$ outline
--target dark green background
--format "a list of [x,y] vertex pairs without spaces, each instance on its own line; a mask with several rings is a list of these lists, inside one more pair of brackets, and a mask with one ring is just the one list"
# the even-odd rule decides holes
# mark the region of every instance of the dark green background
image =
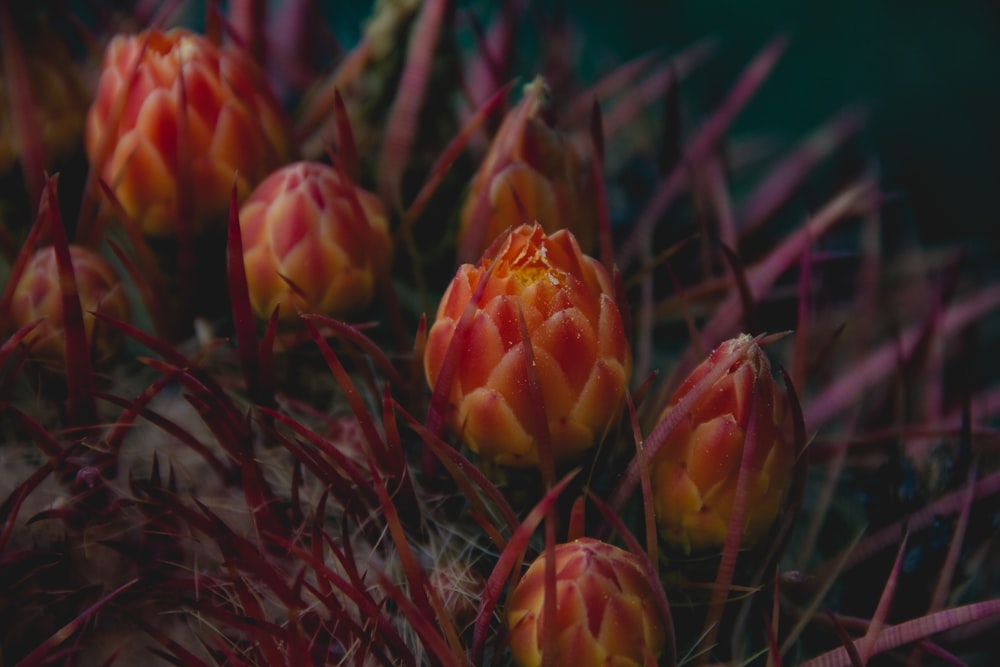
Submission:
[[777,132],[792,138],[802,135],[842,107],[860,102],[871,112],[863,143],[879,160],[886,186],[895,196],[888,213],[913,226],[925,244],[962,239],[981,250],[983,241],[997,256],[1000,244],[994,240],[1000,216],[1000,3],[977,0],[844,0],[839,2],[700,0],[687,2],[634,3],[612,2],[561,3],[563,8],[579,17],[584,25],[630,56],[661,45],[679,47],[706,36],[718,37],[720,50],[713,66],[693,77],[689,88],[708,97],[719,94],[757,50],[777,34],[786,33],[792,41],[775,72],[737,122],[735,130]]

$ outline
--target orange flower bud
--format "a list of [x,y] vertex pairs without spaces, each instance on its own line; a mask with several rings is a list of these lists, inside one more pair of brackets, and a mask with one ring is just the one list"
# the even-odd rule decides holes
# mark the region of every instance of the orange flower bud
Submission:
[[280,169],[265,179],[246,201],[239,212],[248,289],[252,306],[259,317],[267,319],[278,305],[283,319],[296,318],[299,311],[340,316],[367,305],[373,297],[377,275],[388,270],[391,253],[387,219],[377,197],[344,179],[335,168],[321,163],[299,162]]
[[593,245],[597,223],[597,205],[585,164],[578,150],[566,134],[553,126],[553,112],[548,90],[541,78],[537,78],[525,87],[522,101],[508,113],[474,179],[462,211],[459,244],[463,260],[470,261],[481,253],[496,237],[513,224],[536,221],[549,233],[565,228],[573,232],[584,251],[589,252]]
[[[62,300],[58,265],[54,248],[48,246],[37,251],[27,264],[14,290],[9,312],[11,328],[16,329],[41,320],[24,341],[34,356],[60,363],[65,357],[65,339]],[[129,308],[125,293],[118,275],[110,264],[86,247],[71,245],[69,249],[81,308],[86,337],[94,358],[102,361],[112,356],[122,341],[118,330],[96,320],[93,311],[120,320],[128,320]]]
[[[752,481],[742,545],[751,548],[771,527],[781,507],[795,457],[793,443],[782,431],[782,396],[772,376],[769,361],[759,345],[754,344],[708,392],[702,397],[668,437],[654,459],[651,470],[656,515],[661,538],[669,545],[685,553],[721,549],[727,535],[748,428],[753,420],[756,436],[754,449],[748,472]],[[694,370],[676,392],[661,415],[661,421],[687,393],[716,365],[747,339],[746,335],[725,342]]]
[[[655,604],[653,587],[662,585],[657,580],[651,581],[638,558],[634,554],[589,537],[558,545],[554,548],[556,579],[556,626],[553,647],[556,654],[549,664],[568,665],[575,667],[631,666],[638,667],[647,664],[646,656],[659,657],[665,645],[666,623]],[[535,667],[542,664],[543,656],[545,581],[545,554],[533,562],[513,592],[508,603],[507,621],[510,632],[510,645],[514,660],[519,667]]]
[[[239,50],[217,46],[207,38],[178,28],[165,32],[151,30],[136,36],[117,35],[107,46],[95,100],[86,119],[85,139],[88,156],[131,218],[135,219],[148,236],[169,236],[174,234],[181,195],[189,199],[195,232],[224,228],[234,176],[241,199],[272,170],[288,161],[292,151],[289,124],[259,68]],[[190,188],[181,191],[181,171]],[[114,118],[124,98],[120,119]]]
[[536,367],[555,461],[571,461],[601,440],[620,414],[631,369],[630,351],[607,272],[597,261],[583,254],[571,233],[563,229],[547,237],[540,225],[517,227],[501,245],[495,259],[485,259],[479,264],[461,266],[439,305],[436,320],[428,336],[424,369],[432,387],[436,382],[460,318],[488,269],[493,269],[477,307],[465,344],[451,352],[458,355],[457,372],[450,388],[449,428],[484,459],[498,464],[522,467],[539,465],[537,421],[519,315],[523,313]]

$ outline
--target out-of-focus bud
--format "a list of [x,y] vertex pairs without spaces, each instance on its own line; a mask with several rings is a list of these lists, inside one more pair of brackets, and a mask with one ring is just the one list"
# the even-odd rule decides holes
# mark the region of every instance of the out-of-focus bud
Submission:
[[425,371],[430,385],[435,386],[459,320],[482,279],[493,269],[478,304],[465,344],[454,348],[458,368],[451,387],[447,419],[452,431],[487,462],[519,467],[538,466],[540,440],[526,354],[520,326],[519,312],[523,314],[541,387],[541,395],[555,462],[571,461],[600,441],[620,415],[631,370],[630,351],[609,277],[599,262],[583,254],[572,234],[563,229],[548,237],[539,225],[517,227],[502,243],[495,258],[485,258],[479,265],[462,265],[441,300],[426,346]]
[[473,261],[501,233],[514,221],[518,223],[537,221],[548,233],[568,228],[577,238],[582,250],[590,253],[595,239],[598,208],[586,163],[569,137],[554,126],[554,114],[548,90],[540,77],[525,87],[522,101],[509,112],[495,137],[487,154],[473,180],[461,214],[459,252],[461,261]]
[[266,178],[241,207],[240,221],[248,289],[252,306],[259,317],[267,319],[278,305],[282,319],[297,318],[299,311],[334,316],[341,316],[368,305],[373,297],[378,276],[389,269],[391,245],[385,213],[378,199],[347,180],[333,167],[321,163],[299,162],[280,169]]
[[[10,308],[10,323],[14,329],[41,320],[24,341],[33,356],[53,362],[62,362],[65,356],[65,337],[61,286],[55,249],[48,246],[37,251],[29,261],[14,290]],[[127,298],[119,277],[111,265],[86,247],[71,245],[69,249],[81,308],[86,338],[94,359],[100,361],[110,359],[121,344],[121,336],[117,330],[98,320],[92,312],[98,312],[109,317],[127,321],[129,314]]]
[[[578,667],[603,667],[607,665],[638,667],[647,664],[646,656],[657,659],[663,651],[666,635],[666,622],[655,604],[654,587],[662,585],[658,580],[650,581],[639,559],[633,554],[606,543],[588,537],[558,545],[554,549],[556,580],[556,624],[553,649],[555,654],[548,664]],[[507,614],[511,650],[516,664],[522,667],[538,667],[543,660],[546,557],[542,555],[533,562],[509,598]]]
[[[33,114],[36,119],[47,166],[56,164],[73,156],[80,150],[85,116],[89,100],[82,81],[79,67],[73,60],[64,38],[49,26],[42,16],[36,16],[37,12],[19,12],[20,8],[14,7],[13,20],[31,90],[13,91],[14,82],[0,75],[0,175],[6,175],[20,158],[23,147],[20,139],[23,129],[17,127],[12,111],[16,95],[30,94]],[[8,66],[0,55],[0,74]]]
[[[664,443],[653,461],[651,471],[656,516],[661,538],[670,547],[686,554],[720,550],[725,541],[733,508],[743,452],[752,421],[756,434],[754,450],[748,471],[751,483],[742,546],[750,548],[769,531],[781,508],[795,458],[793,442],[782,432],[782,396],[772,376],[769,361],[760,346],[754,343],[695,404]],[[661,415],[661,421],[701,379],[749,338],[744,335],[723,343],[695,369],[675,393]]]
[[[175,234],[181,198],[186,196],[195,233],[224,228],[234,176],[241,199],[270,172],[289,160],[292,150],[290,126],[259,68],[239,50],[217,46],[207,38],[179,28],[164,32],[152,30],[133,36],[118,35],[107,46],[95,100],[87,116],[85,137],[88,156],[130,217],[137,221],[147,236],[169,237]],[[121,114],[116,123],[115,113],[121,107]]]

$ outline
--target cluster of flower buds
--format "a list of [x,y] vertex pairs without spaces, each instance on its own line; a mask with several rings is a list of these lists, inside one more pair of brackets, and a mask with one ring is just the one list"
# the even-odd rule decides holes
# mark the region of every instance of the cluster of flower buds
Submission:
[[[794,445],[782,430],[783,402],[766,355],[757,343],[748,344],[749,337],[745,335],[723,343],[689,375],[672,397],[660,417],[664,420],[697,384],[741,347],[747,348],[681,419],[657,453],[652,463],[651,474],[656,514],[660,536],[666,545],[681,553],[718,551],[725,542],[734,506],[745,446],[753,446],[748,466],[744,470],[750,484],[742,546],[750,548],[769,531],[781,508],[795,458]],[[748,442],[751,429],[754,435],[752,443]]]
[[[292,151],[289,123],[258,67],[238,49],[218,46],[207,38],[179,28],[168,31],[149,30],[137,35],[119,35],[112,39],[106,50],[96,97],[86,119],[85,137],[87,153],[93,167],[112,190],[126,213],[148,236],[169,237],[176,234],[178,215],[186,213],[195,232],[224,228],[234,176],[241,199],[272,170],[289,161]],[[186,212],[178,209],[182,200],[190,208]]]
[[547,88],[540,77],[526,86],[521,102],[508,113],[474,179],[462,211],[459,244],[460,259],[471,262],[507,227],[523,223],[537,222],[549,233],[562,229],[570,229],[585,252],[591,252],[597,225],[597,206],[585,161],[569,136],[554,126],[554,113]]
[[544,656],[545,632],[546,558],[544,554],[534,561],[512,593],[507,604],[507,620],[511,652],[519,667],[536,667],[543,664],[583,667],[611,665],[623,667],[638,667],[655,663],[663,651],[667,634],[666,620],[655,602],[654,587],[661,583],[651,579],[637,556],[615,546],[590,538],[581,538],[572,542],[556,545],[553,551],[556,603],[555,627],[552,634],[554,656]]
[[[539,443],[549,440],[555,462],[573,461],[603,438],[620,415],[631,370],[630,350],[608,275],[600,263],[582,253],[573,235],[564,229],[547,236],[539,225],[517,227],[502,242],[494,257],[485,258],[478,264],[461,266],[442,299],[426,346],[425,369],[429,384],[434,387],[448,355],[457,355],[456,372],[450,388],[447,420],[453,432],[485,461],[508,466],[523,467],[540,465]],[[477,299],[471,324],[461,337],[455,334],[458,323],[474,295]],[[547,434],[539,433],[538,409],[544,413]],[[532,389],[532,373],[540,381],[540,397]],[[522,320],[528,336],[527,342],[522,335]],[[534,368],[530,369],[528,343]]]
[[[63,294],[55,249],[49,245],[35,252],[27,264],[14,290],[9,313],[11,325],[16,328],[39,322],[24,341],[32,356],[59,364],[65,359],[65,337],[63,311]],[[69,249],[87,342],[95,360],[109,359],[118,348],[121,338],[117,330],[97,320],[93,313],[98,312],[114,319],[127,320],[129,311],[126,295],[117,273],[109,263],[91,250],[81,246],[71,245]]]
[[378,199],[349,181],[335,167],[315,162],[298,162],[280,169],[264,180],[241,207],[240,222],[248,289],[252,306],[259,317],[267,319],[277,306],[282,319],[296,318],[300,311],[340,317],[367,305],[374,296],[377,281],[389,270],[391,247],[386,216]]

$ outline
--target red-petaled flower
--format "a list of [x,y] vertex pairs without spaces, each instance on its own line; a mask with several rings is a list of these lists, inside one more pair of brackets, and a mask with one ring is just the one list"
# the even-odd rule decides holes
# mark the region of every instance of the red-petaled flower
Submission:
[[[555,461],[571,461],[600,441],[620,415],[631,370],[630,350],[607,272],[597,261],[583,254],[572,234],[563,229],[548,237],[539,225],[518,227],[504,240],[494,259],[461,266],[443,297],[427,342],[424,368],[430,385],[435,385],[447,354],[458,354],[456,375],[450,389],[448,423],[459,438],[486,460],[508,466],[539,466],[539,443],[545,435],[537,432],[536,405],[520,323],[523,314],[541,389],[541,400]],[[488,270],[492,270],[463,343],[449,351],[459,320]]]
[[239,50],[217,46],[207,38],[178,28],[165,33],[154,29],[135,36],[118,35],[108,44],[95,100],[87,116],[85,137],[88,155],[129,216],[150,236],[172,236],[176,230],[179,202],[186,197],[195,232],[224,228],[234,176],[242,198],[270,172],[289,160],[292,150],[290,126],[259,68]]
[[[795,456],[793,442],[782,431],[783,404],[780,391],[772,376],[769,361],[759,345],[753,344],[686,414],[658,451],[651,468],[655,509],[660,535],[667,545],[686,553],[720,549],[724,544],[733,510],[738,478],[751,421],[756,433],[753,453],[747,471],[751,482],[742,546],[751,547],[769,530],[781,508]],[[675,393],[661,415],[661,421],[697,383],[747,339],[746,335],[724,342],[692,372]]]
[[[582,538],[569,543],[557,545],[553,553],[556,578],[556,627],[554,631],[554,654],[547,664],[577,667],[640,667],[658,659],[665,645],[666,622],[656,605],[653,587],[661,585],[659,581],[650,579],[638,558],[633,554],[606,543],[590,538]],[[533,562],[511,595],[507,607],[507,622],[510,633],[510,647],[518,667],[537,667],[543,663],[546,558],[544,554]]]
[[320,163],[300,162],[279,169],[262,182],[240,209],[240,220],[248,291],[255,313],[265,320],[278,305],[282,319],[295,318],[300,311],[340,317],[366,305],[373,299],[377,277],[388,269],[391,247],[386,216],[378,199],[347,180],[333,167]]
[[537,222],[549,233],[565,228],[573,232],[585,252],[591,251],[597,224],[597,205],[585,161],[569,136],[554,126],[553,112],[548,90],[541,78],[525,87],[522,101],[508,113],[472,183],[461,214],[459,246],[463,261],[471,261],[513,222]]
[[[19,328],[36,321],[40,321],[24,341],[34,356],[60,363],[65,357],[65,338],[63,312],[63,296],[55,250],[50,245],[37,251],[27,264],[14,290],[9,315],[12,328]],[[71,244],[69,249],[87,340],[95,360],[105,360],[113,356],[122,340],[118,330],[99,322],[92,313],[96,312],[120,320],[128,320],[129,308],[126,295],[117,273],[109,263],[89,249]]]

